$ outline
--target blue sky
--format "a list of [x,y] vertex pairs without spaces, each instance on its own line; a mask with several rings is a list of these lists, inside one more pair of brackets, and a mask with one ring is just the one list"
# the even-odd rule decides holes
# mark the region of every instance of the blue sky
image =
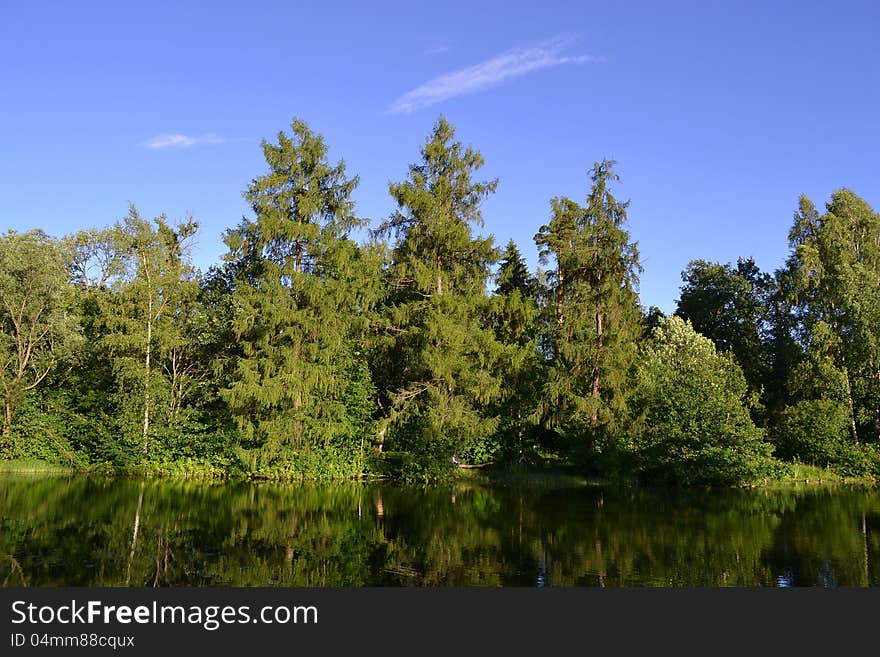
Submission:
[[537,265],[533,235],[549,215],[550,197],[585,198],[591,163],[604,157],[618,160],[618,196],[631,199],[630,229],[643,255],[642,303],[673,311],[683,269],[692,258],[726,261],[752,255],[763,269],[775,269],[787,254],[786,236],[799,193],[806,193],[821,207],[833,190],[846,185],[880,208],[880,46],[880,2],[551,2],[419,3],[192,3],[6,2],[0,10],[0,229],[40,227],[56,235],[121,219],[130,200],[148,217],[164,212],[174,219],[191,212],[203,225],[194,260],[201,268],[218,261],[225,249],[220,236],[248,210],[240,193],[265,167],[259,145],[300,116],[327,138],[333,160],[343,158],[362,181],[356,195],[360,213],[377,223],[392,211],[387,182],[401,180],[440,112],[458,128],[458,137],[483,151],[486,177],[500,177],[499,191],[484,205],[485,229],[500,243],[515,239],[533,266]]

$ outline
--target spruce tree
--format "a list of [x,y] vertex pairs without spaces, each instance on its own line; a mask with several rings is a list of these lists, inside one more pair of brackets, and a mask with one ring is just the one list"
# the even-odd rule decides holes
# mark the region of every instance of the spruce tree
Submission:
[[535,437],[537,401],[544,371],[539,355],[538,330],[539,311],[537,297],[538,286],[516,244],[511,239],[502,253],[496,280],[497,285],[492,298],[492,319],[496,337],[503,349],[501,372],[501,393],[496,412],[499,418],[499,435],[501,446],[508,457],[518,461],[530,461]]
[[584,207],[565,196],[551,200],[551,220],[535,237],[543,263],[552,262],[547,325],[550,367],[543,397],[544,419],[551,429],[578,434],[597,431],[621,421],[625,416],[625,396],[629,369],[635,357],[635,341],[640,331],[641,318],[637,294],[638,276],[641,270],[637,248],[625,227],[629,202],[617,201],[608,186],[619,179],[613,170],[615,162],[604,160],[594,164],[590,174],[592,185]]

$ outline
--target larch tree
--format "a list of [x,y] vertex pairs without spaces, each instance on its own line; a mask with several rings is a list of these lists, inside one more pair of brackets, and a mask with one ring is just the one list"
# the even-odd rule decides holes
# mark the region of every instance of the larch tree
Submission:
[[299,119],[293,120],[290,134],[279,132],[276,143],[263,140],[262,147],[269,171],[253,180],[244,194],[255,215],[227,233],[224,239],[229,249],[226,259],[233,283],[233,330],[241,353],[232,367],[230,386],[222,393],[245,435],[248,467],[286,468],[303,453],[362,432],[371,410],[372,391],[365,356],[358,343],[359,319],[371,304],[370,271],[380,271],[368,252],[348,238],[350,231],[366,223],[356,216],[352,197],[359,178],[347,176],[344,162],[330,164],[325,140]]
[[406,181],[391,184],[389,190],[398,208],[376,233],[382,237],[393,236],[394,242],[387,275],[388,293],[385,304],[384,343],[380,363],[381,388],[389,392],[382,404],[386,411],[380,432],[390,427],[394,449],[421,455],[421,468],[447,463],[451,457],[485,460],[492,455],[487,442],[496,431],[497,421],[487,410],[500,393],[497,369],[501,348],[490,325],[487,286],[491,266],[499,256],[491,238],[473,234],[475,229],[483,226],[481,204],[497,188],[498,180],[476,181],[472,178],[485,162],[480,152],[455,140],[455,129],[441,116],[421,150],[421,162],[411,165]]

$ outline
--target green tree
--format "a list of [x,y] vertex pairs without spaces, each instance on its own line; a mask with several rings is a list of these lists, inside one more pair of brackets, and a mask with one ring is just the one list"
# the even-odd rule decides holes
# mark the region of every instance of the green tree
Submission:
[[128,215],[114,226],[113,235],[118,251],[124,259],[124,273],[117,279],[114,294],[107,299],[102,345],[109,351],[114,371],[123,431],[131,444],[139,443],[139,459],[150,459],[157,415],[161,419],[160,429],[174,422],[180,409],[183,392],[192,371],[199,366],[195,361],[187,327],[192,318],[199,289],[198,280],[190,262],[190,245],[199,225],[192,217],[172,226],[163,214],[151,222],[142,218],[135,207],[131,206]]
[[746,259],[739,258],[735,266],[698,260],[691,261],[682,275],[683,284],[675,314],[690,321],[696,331],[712,340],[720,351],[730,351],[742,369],[752,391],[759,395],[768,379],[772,359],[768,353],[770,297],[773,291],[773,280],[771,276],[761,272],[752,258]]
[[643,478],[687,485],[717,484],[726,485],[744,483],[764,475],[769,462],[770,446],[764,439],[764,432],[755,426],[750,417],[747,384],[740,368],[729,353],[719,353],[711,340],[695,332],[689,322],[674,316],[660,320],[651,342],[645,345],[639,358],[632,406],[636,419],[631,446],[637,470]]
[[544,394],[546,422],[553,428],[581,433],[611,427],[625,417],[628,372],[636,353],[635,342],[640,332],[641,319],[637,291],[640,267],[637,248],[625,227],[629,202],[618,201],[611,193],[610,184],[618,180],[613,161],[604,160],[594,164],[591,174],[592,185],[585,207],[566,197],[551,200],[551,220],[535,237],[542,263],[553,262],[550,279],[552,302],[547,306],[553,320],[548,321],[550,368]]
[[[864,200],[847,188],[834,191],[822,215],[806,197],[801,197],[789,238],[792,252],[787,264],[792,280],[800,341],[806,353],[806,362],[791,379],[795,394],[801,397],[843,399],[849,409],[851,437],[854,442],[872,442],[880,439],[880,217]],[[824,381],[824,391],[816,390],[816,383]]]
[[501,361],[501,393],[496,413],[500,420],[499,432],[503,447],[509,456],[524,459],[531,448],[536,426],[537,405],[544,369],[539,354],[539,331],[538,282],[531,274],[522,255],[514,242],[510,240],[502,253],[496,280],[496,288],[492,297],[492,322],[496,337],[503,350]]
[[5,457],[16,408],[28,392],[36,389],[46,378],[61,356],[69,352],[74,346],[78,336],[76,320],[67,286],[66,254],[62,244],[38,230],[20,234],[10,230],[0,237],[0,337],[0,392],[4,407],[2,438]]
[[245,435],[250,467],[296,469],[295,460],[317,447],[330,448],[341,440],[361,438],[372,407],[372,386],[366,366],[366,357],[358,337],[364,331],[361,322],[372,301],[379,265],[369,250],[362,249],[347,237],[351,230],[365,223],[355,215],[352,196],[359,179],[347,177],[344,162],[329,164],[325,141],[302,121],[295,118],[290,135],[280,132],[276,144],[263,140],[262,147],[269,171],[253,180],[244,195],[253,209],[254,219],[243,219],[239,226],[227,232],[225,241],[230,250],[225,258],[232,278],[233,308],[232,327],[240,349],[224,396]]
[[374,368],[387,398],[381,403],[387,411],[380,427],[380,441],[387,426],[393,449],[418,454],[416,469],[444,463],[453,456],[483,460],[491,455],[487,442],[496,430],[498,420],[486,411],[500,395],[497,365],[501,350],[488,319],[490,309],[486,288],[491,266],[499,258],[491,237],[474,236],[473,229],[483,225],[480,204],[497,188],[497,180],[475,182],[472,177],[484,164],[481,153],[454,140],[455,129],[441,116],[421,150],[422,162],[410,166],[408,180],[390,185],[389,190],[399,209],[376,231],[382,237],[393,235],[395,239],[387,275],[388,292],[381,355]]

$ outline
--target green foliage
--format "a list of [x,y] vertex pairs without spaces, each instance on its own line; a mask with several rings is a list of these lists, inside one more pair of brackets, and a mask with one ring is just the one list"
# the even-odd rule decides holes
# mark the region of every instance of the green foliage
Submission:
[[691,262],[682,276],[684,282],[676,312],[678,316],[690,321],[696,331],[712,340],[719,351],[730,351],[742,369],[751,390],[760,393],[769,376],[770,360],[764,340],[770,306],[767,300],[773,288],[772,279],[768,274],[761,273],[753,259],[744,260],[740,257],[735,267],[697,260]]
[[492,454],[487,441],[493,438],[499,423],[488,407],[500,397],[498,370],[502,349],[488,321],[491,305],[485,290],[490,267],[499,257],[491,239],[473,235],[473,226],[482,226],[481,203],[497,187],[497,181],[476,182],[471,179],[484,163],[480,153],[455,141],[453,127],[441,116],[421,151],[422,162],[411,165],[407,181],[391,184],[389,190],[399,209],[381,226],[377,234],[396,238],[386,279],[388,292],[383,305],[383,332],[377,348],[373,371],[384,397],[380,431],[389,428],[389,449],[415,454],[422,468],[432,469],[432,463],[445,463],[451,458],[484,460]]
[[644,347],[637,368],[637,383],[633,398],[633,408],[637,415],[639,429],[629,446],[638,472],[646,479],[690,485],[735,485],[749,482],[766,475],[771,447],[764,439],[763,431],[754,426],[749,415],[749,399],[746,382],[741,370],[729,356],[718,352],[711,341],[695,332],[690,324],[676,317],[660,321],[652,342]]
[[849,433],[849,413],[845,405],[837,401],[822,399],[802,401],[785,409],[774,432],[775,455],[784,459],[826,467],[833,464],[840,455]]
[[122,431],[129,458],[137,462],[158,457],[169,447],[157,441],[160,436],[168,436],[168,428],[183,421],[188,396],[197,379],[209,373],[197,356],[198,342],[191,328],[199,311],[196,304],[199,284],[189,260],[189,245],[199,226],[192,218],[172,227],[163,214],[150,222],[141,218],[135,207],[131,206],[127,217],[112,228],[110,237],[121,265],[119,276],[113,281],[112,295],[102,295],[104,325],[100,345],[109,356],[115,380],[115,402],[118,426]]
[[367,428],[369,399],[373,396],[358,339],[363,330],[362,317],[372,303],[371,272],[378,274],[378,261],[348,238],[347,233],[364,222],[355,216],[351,196],[359,180],[346,177],[344,163],[329,165],[325,141],[300,120],[293,120],[291,136],[279,132],[277,145],[263,141],[263,151],[270,171],[254,179],[245,194],[256,218],[243,220],[237,228],[227,232],[225,240],[230,249],[226,259],[233,287],[231,322],[238,348],[230,371],[228,387],[222,393],[244,435],[243,447],[248,453],[247,459],[258,471],[288,471],[314,449],[321,448],[326,456],[343,444],[360,443]]
[[803,196],[789,236],[791,255],[787,263],[798,320],[797,329],[814,377],[802,370],[792,383],[806,395],[818,398],[842,399],[849,409],[852,441],[875,442],[880,440],[880,217],[864,200],[847,188],[833,192],[824,214],[820,214],[810,200]]
[[37,460],[77,468],[87,465],[88,459],[86,454],[77,450],[68,439],[69,432],[62,412],[52,404],[42,403],[38,395],[31,393],[22,399],[9,435],[8,446],[8,458],[20,460]]
[[0,397],[4,410],[0,440],[0,458],[11,458],[10,434],[16,409],[28,392],[37,389],[59,361],[75,350],[79,337],[69,288],[66,284],[65,246],[37,229],[23,234],[10,231],[0,237]]
[[641,269],[636,246],[625,227],[629,202],[620,202],[610,193],[609,184],[618,180],[612,160],[594,163],[591,175],[592,184],[585,207],[566,197],[552,199],[551,223],[543,226],[535,237],[543,263],[552,262],[554,267],[547,296],[544,344],[549,356],[549,370],[542,394],[542,418],[549,428],[574,435],[595,434],[600,428],[607,434],[618,432],[625,421],[628,372],[636,354],[636,341],[641,331],[641,318],[636,290]]
[[524,460],[536,450],[538,404],[545,371],[539,351],[539,327],[538,282],[529,272],[524,259],[512,239],[504,249],[496,278],[497,286],[491,301],[491,322],[503,352],[500,362],[501,393],[493,411],[499,418],[497,454],[511,461]]
[[693,259],[684,274],[676,319],[638,305],[639,252],[626,227],[629,202],[618,200],[610,189],[618,180],[613,161],[594,162],[584,204],[563,196],[551,200],[551,218],[534,236],[544,266],[533,273],[513,240],[499,251],[492,236],[481,235],[483,204],[498,188],[498,179],[476,180],[484,162],[479,151],[456,140],[454,127],[440,116],[404,180],[388,185],[395,211],[361,244],[351,236],[368,223],[356,214],[353,198],[359,179],[328,159],[328,145],[300,119],[261,146],[268,169],[244,190],[253,213],[224,235],[229,250],[222,265],[199,275],[189,253],[199,225],[192,217],[172,224],[163,214],[148,222],[131,206],[127,217],[107,228],[84,230],[59,240],[38,231],[0,235],[0,396],[4,408],[0,459],[35,459],[53,464],[96,465],[143,474],[235,475],[282,479],[359,477],[378,472],[417,482],[451,475],[455,459],[472,464],[574,462],[607,479],[641,478],[685,484],[737,484],[775,473],[760,426],[772,437],[777,457],[868,479],[877,472],[880,440],[880,216],[850,189],[835,190],[822,213],[802,196],[789,237],[791,256],[772,276],[761,272],[751,258],[724,265]]

